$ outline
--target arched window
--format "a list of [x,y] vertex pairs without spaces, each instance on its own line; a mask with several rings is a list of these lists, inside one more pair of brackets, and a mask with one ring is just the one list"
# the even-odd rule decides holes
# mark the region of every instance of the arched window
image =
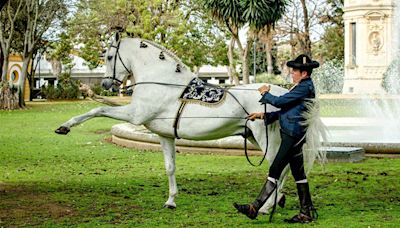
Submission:
[[14,70],[11,74],[11,81],[15,83],[18,82],[19,76],[19,75],[18,71]]

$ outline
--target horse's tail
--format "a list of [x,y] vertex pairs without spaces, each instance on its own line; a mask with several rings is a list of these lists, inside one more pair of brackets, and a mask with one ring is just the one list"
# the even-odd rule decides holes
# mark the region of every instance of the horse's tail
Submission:
[[306,135],[306,142],[303,146],[303,153],[305,164],[305,169],[307,174],[311,170],[316,159],[318,159],[323,165],[326,161],[326,150],[322,149],[321,144],[322,146],[322,141],[327,141],[327,127],[321,122],[319,107],[320,109],[319,100],[317,99],[313,99],[306,102],[305,103],[307,111],[302,114],[305,120],[301,125],[307,126]]

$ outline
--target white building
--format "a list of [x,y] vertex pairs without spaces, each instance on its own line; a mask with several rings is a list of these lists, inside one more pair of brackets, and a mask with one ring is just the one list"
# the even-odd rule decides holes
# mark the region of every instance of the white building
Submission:
[[[98,67],[92,70],[91,71],[85,62],[85,60],[77,56],[73,56],[73,64],[74,66],[71,71],[71,77],[76,80],[79,80],[84,83],[90,85],[99,84],[104,76],[106,69],[104,65]],[[206,65],[199,68],[198,76],[205,81],[214,84],[232,84],[228,76],[228,70],[227,66],[214,66]],[[42,57],[38,66],[36,69],[35,80],[35,88],[39,88],[39,80],[40,82],[40,86],[47,85],[57,85],[58,81],[57,77],[53,74],[53,70],[51,62],[47,61],[44,56]]]
[[[91,71],[85,62],[85,60],[78,56],[73,55],[73,59],[72,61],[73,67],[71,71],[71,77],[76,80],[80,80],[82,82],[86,84],[93,85],[100,82],[104,75],[106,70],[104,66],[100,66],[92,70]],[[58,79],[53,73],[52,63],[46,60],[44,56],[42,56],[38,66],[36,67],[35,76],[35,87],[39,89],[39,78],[40,80],[40,86],[47,85],[57,85]],[[62,67],[62,72],[64,72],[64,67]]]

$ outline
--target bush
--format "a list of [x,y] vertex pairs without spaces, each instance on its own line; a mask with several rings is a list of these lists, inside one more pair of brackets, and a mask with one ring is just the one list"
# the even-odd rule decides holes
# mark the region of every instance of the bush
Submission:
[[109,90],[104,90],[102,86],[101,85],[97,83],[98,84],[96,84],[92,86],[91,85],[91,90],[96,94],[102,96],[117,96],[118,94],[118,92],[113,92]]
[[282,76],[278,75],[264,73],[256,76],[256,83],[265,83],[277,85],[288,89],[293,86],[293,84],[286,81]]
[[79,81],[72,80],[69,74],[63,73],[59,78],[59,82],[55,88],[52,86],[42,87],[42,91],[41,91],[45,98],[50,99],[77,99],[80,95],[81,97],[81,93],[79,89]]
[[321,65],[321,67],[314,70],[312,76],[317,92],[322,94],[333,93],[341,93],[343,88],[344,78],[344,64],[342,60],[332,60],[326,62]]
[[386,71],[383,75],[382,86],[384,90],[390,94],[400,94],[400,57],[396,58],[398,59],[393,60]]

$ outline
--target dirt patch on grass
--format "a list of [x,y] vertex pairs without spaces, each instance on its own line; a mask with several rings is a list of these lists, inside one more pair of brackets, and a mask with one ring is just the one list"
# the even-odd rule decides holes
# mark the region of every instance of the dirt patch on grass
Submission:
[[31,187],[10,185],[10,184],[0,183],[0,226],[19,225],[36,225],[48,220],[56,220],[65,217],[71,217],[76,215],[77,213],[71,206],[62,204],[62,203],[52,201],[48,193],[39,192]]
[[100,129],[93,132],[96,134],[103,134],[111,132],[110,131],[110,129]]

